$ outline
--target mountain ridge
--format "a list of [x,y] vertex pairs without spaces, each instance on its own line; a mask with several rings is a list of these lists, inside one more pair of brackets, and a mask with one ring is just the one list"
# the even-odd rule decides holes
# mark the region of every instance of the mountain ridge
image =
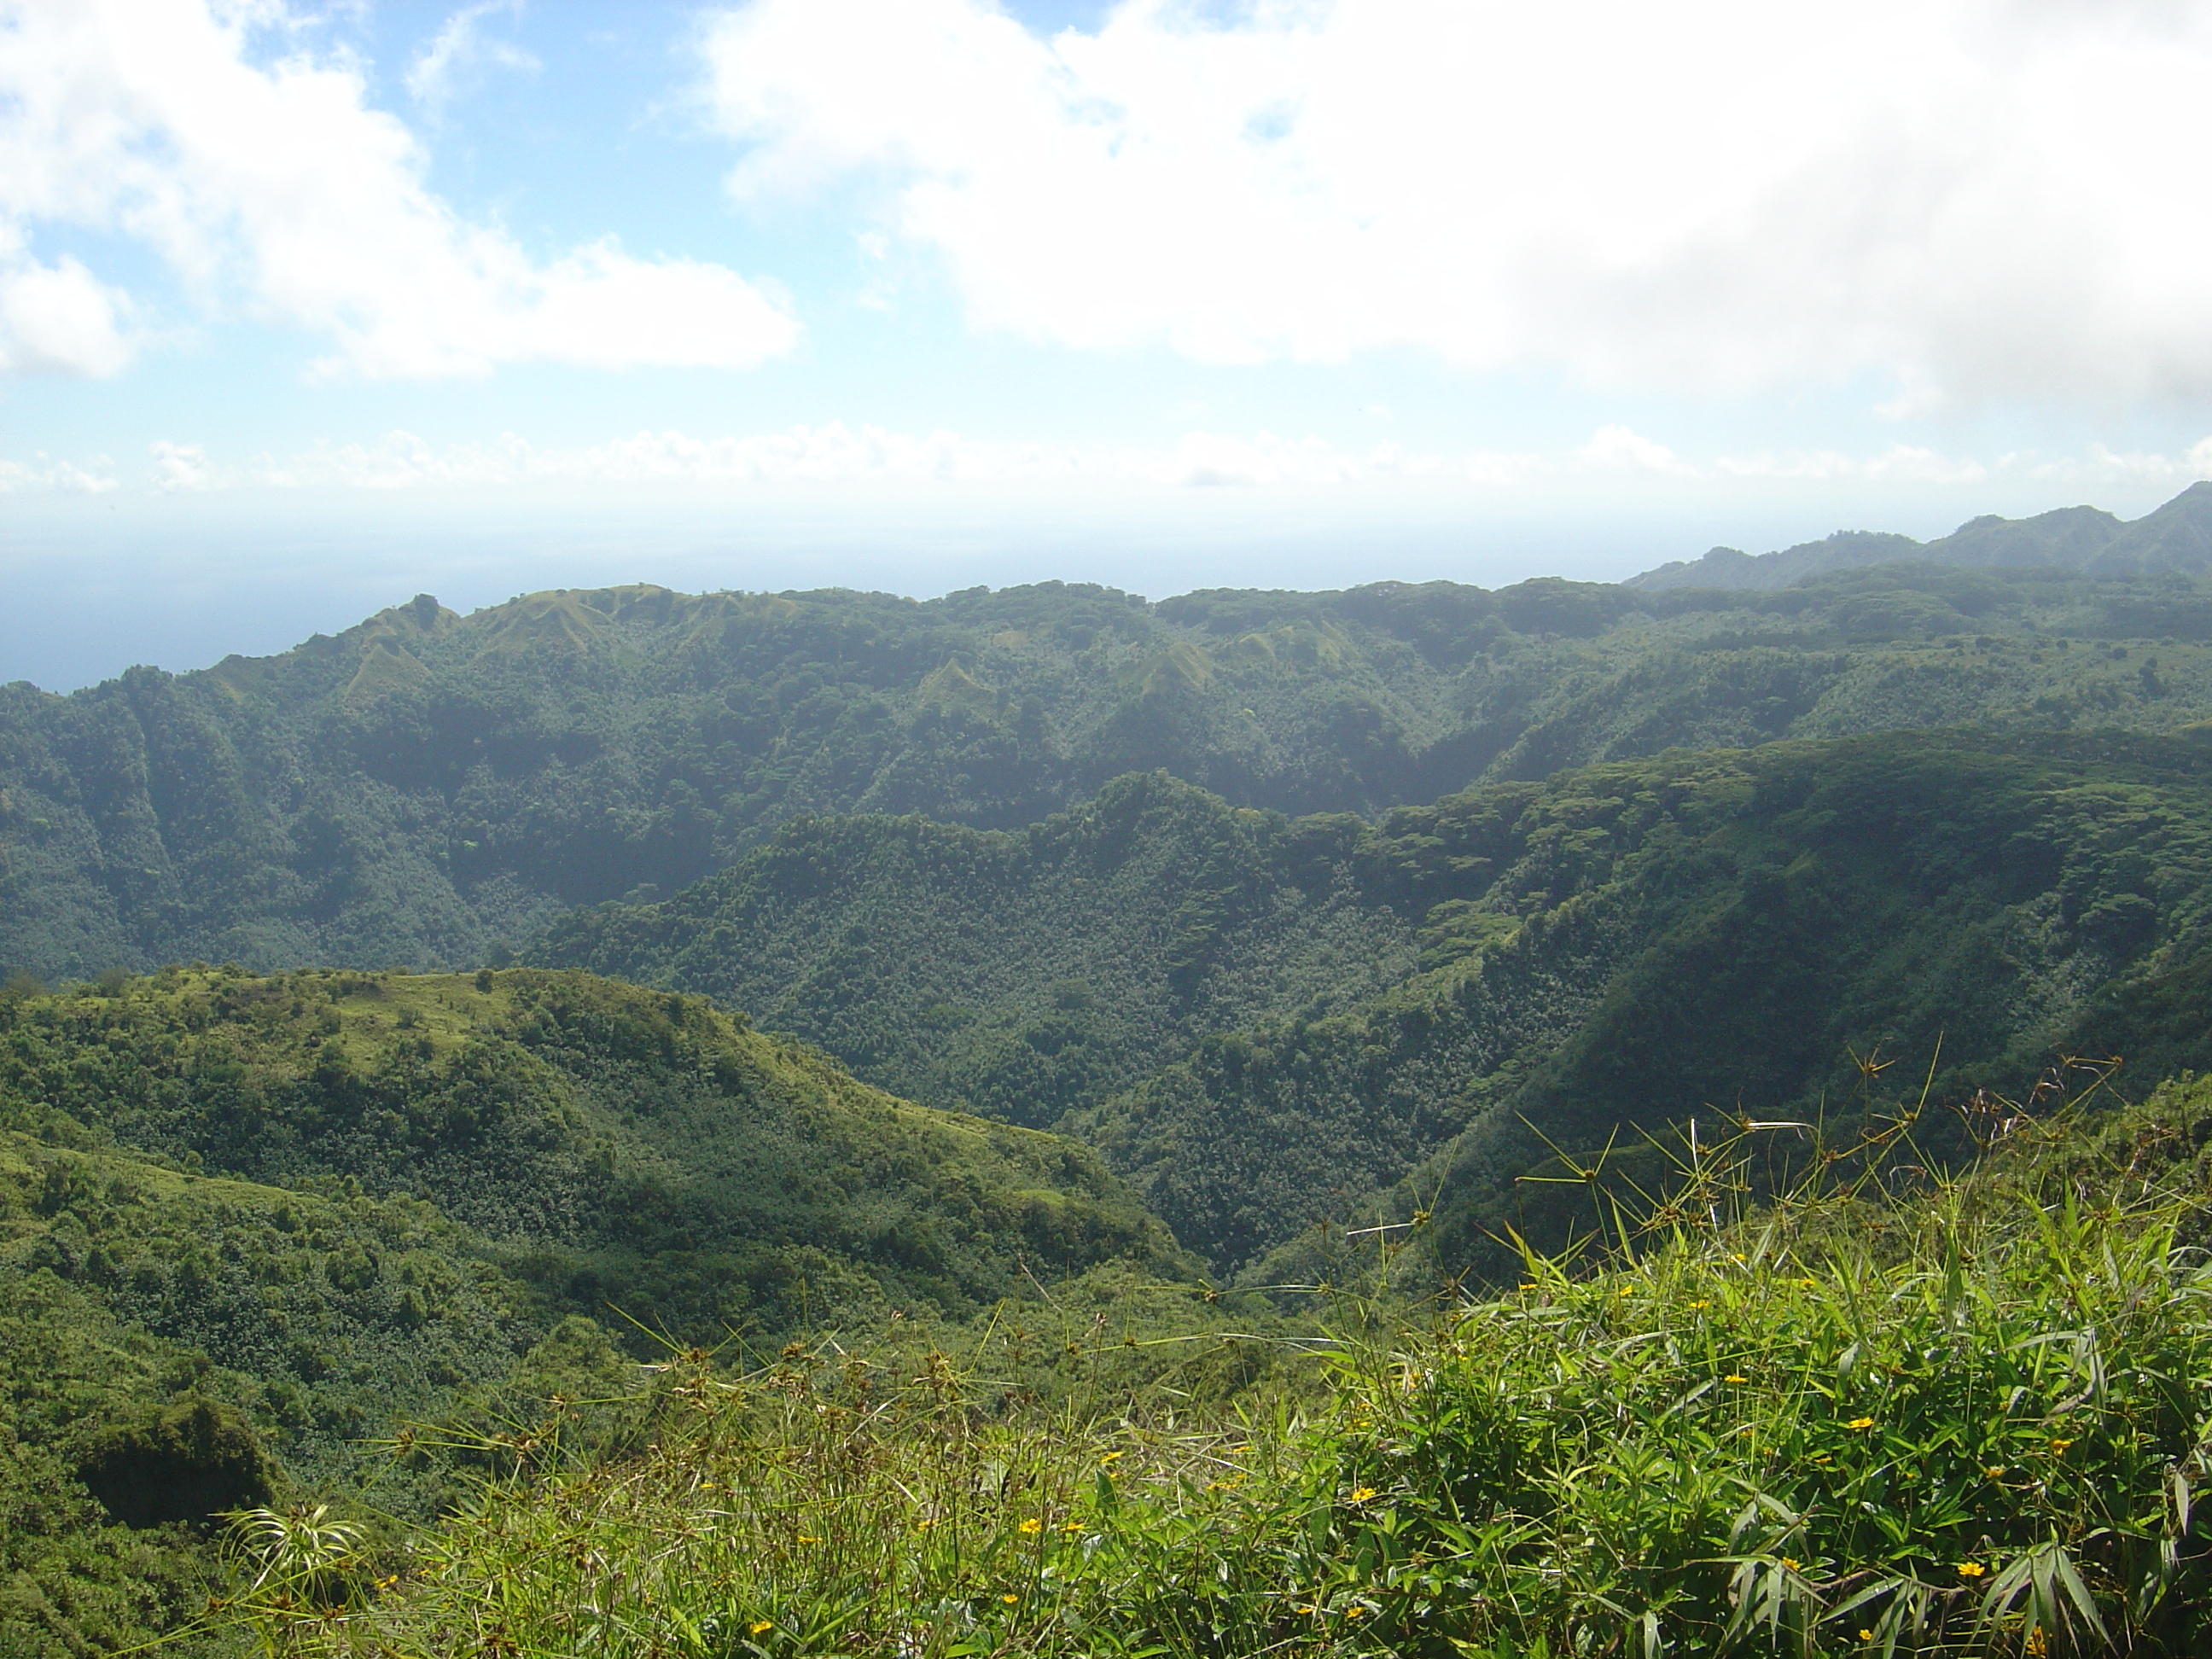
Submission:
[[1654,592],[1688,587],[1763,591],[1784,588],[1819,575],[1889,563],[1918,562],[1965,569],[2053,568],[2098,577],[2141,577],[2169,574],[2201,574],[2212,568],[2212,482],[2197,482],[2141,519],[2127,522],[2092,506],[2060,508],[2016,521],[1992,514],[1976,517],[1948,536],[1926,543],[1889,532],[1838,532],[1825,539],[1754,556],[1729,547],[1716,547],[1696,561],[1674,561],[1626,579],[1623,586]]
[[0,968],[56,978],[201,958],[272,970],[316,962],[456,969],[499,958],[578,905],[679,888],[727,865],[793,818],[871,811],[1010,830],[1085,800],[1114,776],[1157,769],[1257,810],[1376,815],[1468,786],[1682,747],[1729,747],[1887,727],[2172,730],[2212,716],[2212,584],[2182,576],[2103,580],[2040,568],[1967,570],[1922,564],[1834,572],[1777,591],[1637,590],[1542,578],[1494,592],[1449,583],[1376,585],[1328,593],[1206,591],[1152,604],[1109,589],[1052,584],[919,602],[848,592],[684,595],[650,586],[554,590],[461,617],[426,596],[285,653],[175,676],[145,668],[68,696],[0,686]]

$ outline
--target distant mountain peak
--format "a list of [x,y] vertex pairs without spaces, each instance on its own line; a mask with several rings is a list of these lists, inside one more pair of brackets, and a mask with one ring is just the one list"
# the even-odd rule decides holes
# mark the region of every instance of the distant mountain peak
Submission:
[[2075,506],[2013,520],[1991,514],[1975,516],[1947,537],[1923,544],[1902,535],[1838,531],[1822,539],[1754,556],[1731,548],[1716,547],[1697,561],[1675,561],[1631,578],[1624,586],[1651,591],[1692,587],[1765,591],[1790,586],[1810,577],[1877,564],[1912,561],[1965,568],[2054,568],[2110,577],[2212,571],[2212,482],[2197,482],[2143,518],[2129,523],[2094,506]]

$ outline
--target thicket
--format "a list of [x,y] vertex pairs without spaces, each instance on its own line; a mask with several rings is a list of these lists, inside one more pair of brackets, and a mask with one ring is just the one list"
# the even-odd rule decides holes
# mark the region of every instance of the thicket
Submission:
[[[1023,1408],[1019,1357],[988,1343],[963,1364],[930,1347],[841,1339],[793,1345],[764,1369],[723,1368],[706,1352],[670,1354],[644,1400],[654,1431],[632,1455],[492,1481],[388,1583],[339,1585],[344,1547],[319,1549],[272,1516],[244,1545],[259,1583],[242,1611],[274,1653],[1358,1655],[2197,1653],[2206,1634],[2212,1565],[2197,1506],[2212,1422],[2212,1267],[2206,1256],[2212,1085],[2189,1081],[2109,1115],[1976,1097],[1960,1131],[1988,1150],[1963,1176],[1925,1160],[1912,1133],[1935,1116],[1910,1093],[1842,1142],[1793,1124],[1741,1124],[1723,1142],[1674,1140],[1668,1185],[1595,1210],[1579,1255],[1527,1254],[1518,1287],[1416,1309],[1340,1293],[1320,1389],[1252,1391],[1231,1406],[1085,1380],[1114,1348],[1079,1326],[1029,1354],[1073,1382],[1046,1411]],[[1368,1237],[1368,1288],[1380,1291],[1423,1253],[1418,1231]]]

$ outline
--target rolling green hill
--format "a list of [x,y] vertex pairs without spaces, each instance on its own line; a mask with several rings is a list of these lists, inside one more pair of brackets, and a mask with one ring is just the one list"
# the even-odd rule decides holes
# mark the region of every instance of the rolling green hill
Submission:
[[377,1200],[404,1194],[471,1231],[557,1308],[592,1314],[611,1302],[647,1307],[669,1328],[777,1330],[854,1298],[911,1300],[955,1316],[1006,1292],[1023,1257],[1063,1275],[1113,1259],[1170,1267],[1174,1252],[1159,1229],[1082,1148],[1038,1133],[916,1107],[858,1084],[817,1054],[757,1032],[695,997],[647,993],[577,974],[525,970],[450,976],[173,969],[65,996],[17,1000],[0,1018],[0,1103],[29,1130],[58,1115],[117,1145],[268,1185],[337,1178]]
[[67,697],[0,687],[0,966],[54,979],[199,957],[272,971],[307,963],[453,969],[500,958],[575,905],[678,888],[726,865],[794,818],[869,811],[1011,830],[1081,801],[1112,776],[1158,768],[1245,807],[1372,814],[1468,786],[1665,750],[1967,723],[2016,731],[2172,730],[2212,717],[2212,590],[2182,574],[2102,581],[2051,569],[1959,569],[1923,565],[1844,571],[1777,592],[1650,591],[1542,579],[1501,590],[1385,583],[1332,593],[1206,592],[1152,604],[1106,589],[1055,584],[917,602],[854,592],[685,596],[648,586],[536,593],[462,618],[426,597],[282,655],[173,676],[145,668]]
[[1941,1042],[1940,1089],[2024,1088],[2060,1043],[2136,1053],[2148,1079],[2212,1061],[2201,993],[2212,952],[2212,744],[2197,738],[1998,737],[1945,732],[1675,753],[1469,791],[1367,824],[1346,815],[1293,819],[1237,808],[1161,775],[1117,780],[1085,806],[1018,832],[982,832],[901,818],[848,818],[794,825],[726,872],[664,902],[584,911],[549,936],[547,959],[713,994],[824,1047],[866,1076],[924,1100],[1060,1127],[1097,1145],[1187,1244],[1229,1272],[1394,1185],[1437,1205],[1443,1247],[1459,1265],[1480,1254],[1480,1229],[1527,1216],[1512,1182],[1547,1156],[1522,1118],[1567,1146],[1593,1146],[1619,1126],[1741,1110],[1784,1118],[1846,1107],[1858,1091],[1852,1052],[1929,1062]]
[[1163,1229],[1085,1148],[1037,1133],[919,1108],[857,1084],[817,1054],[755,1032],[697,1000],[533,969],[453,977],[192,969],[108,979],[61,996],[0,997],[0,1653],[63,1654],[122,1647],[189,1620],[225,1580],[210,1544],[210,1513],[258,1502],[336,1498],[349,1510],[419,1522],[458,1495],[439,1464],[392,1463],[383,1444],[404,1424],[513,1409],[619,1391],[656,1342],[766,1345],[843,1321],[941,1327],[1096,1279],[1129,1292],[1164,1279],[1190,1301],[1189,1270]]

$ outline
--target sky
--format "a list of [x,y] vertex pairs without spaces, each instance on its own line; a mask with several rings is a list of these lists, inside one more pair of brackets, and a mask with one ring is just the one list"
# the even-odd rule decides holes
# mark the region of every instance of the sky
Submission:
[[283,0],[0,0],[0,677],[66,690],[145,661],[175,670],[288,645],[426,590],[463,611],[541,587],[650,580],[689,589],[852,586],[915,594],[1060,577],[1146,592],[1443,578],[1494,585],[1544,573],[1609,580],[1719,543],[1758,551],[1850,527],[1940,535],[1971,516],[2092,502],[2134,517],[2212,470],[2212,0],[811,0],[285,3]]

